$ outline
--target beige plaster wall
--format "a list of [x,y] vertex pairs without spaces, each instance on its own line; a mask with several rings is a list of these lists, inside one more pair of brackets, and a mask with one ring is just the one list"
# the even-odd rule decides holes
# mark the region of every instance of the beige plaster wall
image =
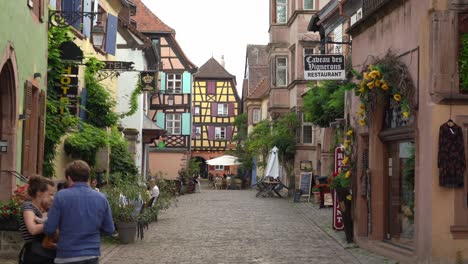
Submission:
[[178,172],[181,168],[181,161],[184,157],[185,153],[175,153],[153,152],[149,152],[149,175],[156,175],[161,176],[166,179],[176,179],[178,176]]

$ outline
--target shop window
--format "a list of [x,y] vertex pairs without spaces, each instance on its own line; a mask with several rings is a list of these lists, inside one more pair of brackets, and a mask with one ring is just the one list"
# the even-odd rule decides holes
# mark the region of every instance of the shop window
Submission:
[[179,94],[182,93],[182,74],[167,74],[167,93],[175,93]]

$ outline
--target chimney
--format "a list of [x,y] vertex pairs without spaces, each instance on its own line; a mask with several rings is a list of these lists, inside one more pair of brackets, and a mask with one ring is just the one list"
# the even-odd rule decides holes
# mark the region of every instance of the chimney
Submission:
[[222,55],[221,58],[221,64],[223,68],[225,68],[225,64],[224,55]]

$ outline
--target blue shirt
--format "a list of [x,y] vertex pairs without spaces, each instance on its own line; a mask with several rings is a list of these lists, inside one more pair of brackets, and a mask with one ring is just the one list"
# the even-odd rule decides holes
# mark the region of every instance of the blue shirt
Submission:
[[78,182],[71,187],[57,192],[52,205],[48,213],[48,219],[44,225],[44,233],[51,235],[59,228],[59,236],[57,244],[57,258],[67,258],[87,256],[100,256],[100,233],[111,235],[114,231],[114,226],[110,207],[108,202],[103,194],[91,189],[86,183]]

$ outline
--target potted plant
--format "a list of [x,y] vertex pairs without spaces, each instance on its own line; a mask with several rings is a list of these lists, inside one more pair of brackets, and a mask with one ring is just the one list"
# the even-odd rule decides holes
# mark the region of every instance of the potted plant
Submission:
[[320,191],[318,187],[314,186],[311,191],[314,197],[315,203],[318,204],[320,203]]
[[24,201],[28,199],[27,190],[28,184],[24,184],[23,186],[18,186],[10,200],[4,202],[0,202],[0,230],[11,231],[15,231],[19,230],[19,221],[21,217],[21,207]]
[[142,207],[149,198],[145,187],[139,185],[135,181],[127,180],[123,180],[119,179],[108,187],[104,191],[111,207],[113,219],[116,225],[121,243],[126,244],[134,242],[137,230],[137,225]]

